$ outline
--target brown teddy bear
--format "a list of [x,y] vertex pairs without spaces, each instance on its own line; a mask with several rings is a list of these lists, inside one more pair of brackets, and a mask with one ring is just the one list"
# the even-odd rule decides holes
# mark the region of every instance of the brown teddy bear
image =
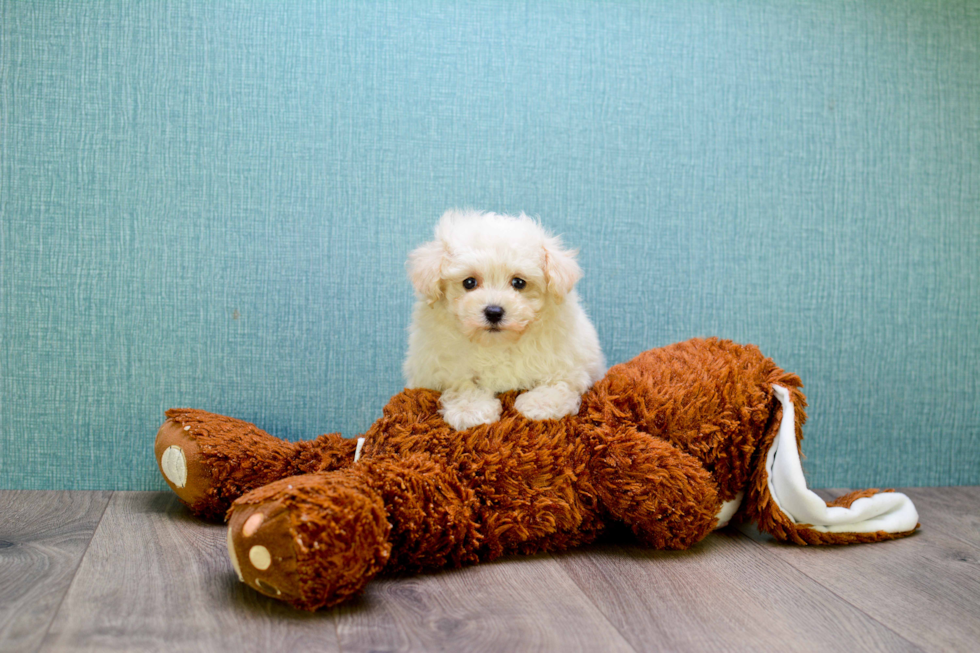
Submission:
[[440,418],[438,392],[408,389],[391,398],[381,417],[360,439],[345,439],[335,433],[295,444],[272,437],[250,424],[198,410],[173,409],[158,433],[155,450],[162,473],[178,497],[199,517],[217,520],[227,514],[229,553],[239,577],[260,592],[308,610],[334,605],[357,593],[379,572],[412,572],[487,561],[503,555],[557,551],[592,541],[614,523],[626,524],[641,541],[656,548],[686,549],[736,516],[781,539],[804,545],[870,542],[906,536],[917,528],[917,514],[909,498],[889,490],[855,491],[828,504],[806,488],[799,457],[805,402],[799,377],[781,370],[755,347],[707,338],[645,352],[629,362],[615,366],[583,396],[579,414],[558,420],[530,421],[514,409],[515,392],[502,395],[503,411],[500,421],[456,432]]

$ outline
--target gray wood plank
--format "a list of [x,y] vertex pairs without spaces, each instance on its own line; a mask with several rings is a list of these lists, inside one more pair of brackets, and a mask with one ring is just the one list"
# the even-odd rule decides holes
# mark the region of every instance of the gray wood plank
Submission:
[[825,589],[735,531],[726,529],[712,534],[688,551],[656,551],[637,546],[602,545],[572,552],[558,559],[573,579],[638,651],[722,651],[730,650],[777,651],[901,651],[918,650],[911,643]]
[[0,491],[0,651],[32,651],[37,649],[66,592],[110,498],[112,492]]
[[634,651],[631,647],[571,580],[553,558],[544,555],[524,558],[510,558],[472,567],[410,577],[375,580],[359,601],[338,608],[338,633],[343,651],[562,651]]
[[980,487],[968,486],[964,487],[908,488],[901,490],[913,500],[920,515],[920,521],[924,528],[938,528],[969,546],[980,549]]
[[239,582],[228,560],[224,526],[201,523],[189,515],[170,493],[118,492],[113,495],[70,588],[43,642],[43,650],[64,651],[160,650],[165,651],[223,651],[338,650],[335,623],[332,613],[306,614],[258,594]]
[[[955,510],[962,509],[976,497],[975,491],[960,492],[957,488],[944,488],[940,493],[951,498],[946,502],[917,502],[923,529],[911,537],[873,544],[835,547],[797,547],[780,543],[750,527],[742,529],[763,552],[786,562],[849,603],[927,651],[973,651],[980,640],[980,555],[967,530],[963,529],[955,536],[948,533],[942,525],[956,522]],[[928,495],[913,488],[900,490],[915,499]],[[844,491],[824,491],[818,493],[825,497],[836,495]]]
[[[634,546],[600,545],[559,555],[507,559],[491,564],[413,577],[375,580],[361,599],[332,610],[309,615],[256,594],[236,580],[225,551],[225,528],[196,521],[167,493],[0,493],[0,541],[0,582],[0,650],[35,650],[43,640],[42,650],[343,650],[363,651],[484,650],[841,650],[970,650],[980,638],[980,542],[976,508],[980,488],[916,488],[904,490],[918,505],[924,531],[907,540],[849,547],[798,547],[776,543],[754,531],[750,539],[728,530],[714,534],[689,552],[657,552]],[[821,491],[826,498],[846,491]]]

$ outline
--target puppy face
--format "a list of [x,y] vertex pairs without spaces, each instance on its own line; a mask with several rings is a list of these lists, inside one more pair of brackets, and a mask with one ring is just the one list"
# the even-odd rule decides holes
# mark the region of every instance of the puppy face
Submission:
[[455,317],[462,332],[472,340],[484,342],[496,340],[516,340],[542,311],[546,298],[546,285],[542,265],[514,247],[501,250],[481,248],[448,257],[444,270],[443,285],[447,307]]
[[559,239],[549,235],[533,220],[523,215],[515,217],[469,212],[450,211],[443,216],[436,229],[436,239],[412,252],[409,259],[409,275],[419,295],[435,308],[443,308],[452,314],[460,331],[473,341],[484,343],[517,340],[531,324],[542,317],[549,302],[560,303],[581,276],[581,271],[574,259],[574,253],[563,249]]

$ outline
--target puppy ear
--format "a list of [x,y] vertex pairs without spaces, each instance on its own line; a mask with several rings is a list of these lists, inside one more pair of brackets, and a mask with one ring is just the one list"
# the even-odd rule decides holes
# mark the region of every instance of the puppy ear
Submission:
[[422,245],[410,253],[408,260],[408,275],[416,291],[426,299],[430,305],[437,301],[443,295],[441,280],[441,268],[443,260],[446,255],[446,250],[443,242],[437,240]]
[[549,238],[544,245],[544,271],[548,290],[557,302],[561,302],[582,276],[582,271],[575,259],[576,251],[563,249],[558,238]]

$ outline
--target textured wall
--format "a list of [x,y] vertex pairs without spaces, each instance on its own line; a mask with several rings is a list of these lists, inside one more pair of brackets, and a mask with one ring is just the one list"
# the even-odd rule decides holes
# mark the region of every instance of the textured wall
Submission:
[[0,266],[0,488],[162,488],[150,451],[164,408],[186,404],[244,417],[292,440],[336,429],[352,436],[367,427],[399,384],[411,296],[402,261],[447,206],[533,213],[583,251],[582,292],[611,362],[690,336],[716,334],[757,344],[806,381],[812,409],[805,448],[815,486],[980,484],[980,2],[843,2],[481,3],[129,2],[2,2],[2,126]]

